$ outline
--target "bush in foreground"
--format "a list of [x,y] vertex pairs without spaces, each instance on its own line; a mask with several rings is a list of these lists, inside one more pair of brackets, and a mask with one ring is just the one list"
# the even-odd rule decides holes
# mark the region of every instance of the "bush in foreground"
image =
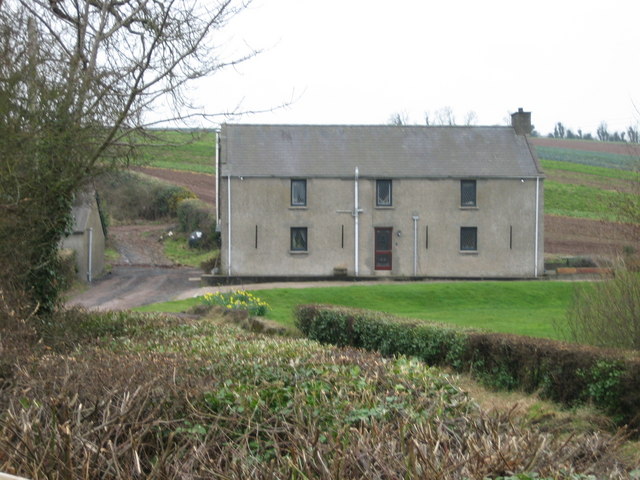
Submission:
[[449,365],[459,371],[468,371],[488,384],[501,389],[520,389],[526,392],[539,392],[542,397],[570,406],[592,403],[606,412],[619,424],[627,424],[636,429],[640,426],[640,360],[636,357],[626,358],[623,352],[522,336],[453,329],[445,326],[395,317],[379,313],[341,307],[317,305],[298,306],[296,313],[296,326],[309,338],[334,345],[359,347],[379,352],[384,355],[407,355],[414,356],[432,365]]
[[214,319],[188,319],[121,313],[90,314],[77,310],[58,315],[57,323],[45,325],[16,341],[14,331],[1,331],[2,359],[6,361],[0,397],[0,470],[32,478],[124,479],[145,478],[168,479],[198,478],[261,479],[290,478],[430,478],[453,479],[522,475],[518,478],[587,478],[587,474],[611,478],[628,478],[630,470],[614,456],[622,438],[600,434],[581,434],[570,438],[541,432],[516,416],[483,413],[447,375],[416,360],[401,357],[390,359],[361,350],[329,348],[312,341],[265,337],[251,334]]

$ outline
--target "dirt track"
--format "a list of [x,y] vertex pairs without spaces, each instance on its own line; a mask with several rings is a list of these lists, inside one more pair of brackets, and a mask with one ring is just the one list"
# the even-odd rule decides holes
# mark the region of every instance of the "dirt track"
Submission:
[[111,270],[92,284],[90,288],[72,298],[67,304],[102,310],[113,310],[127,309],[146,304],[172,300],[178,296],[199,287],[199,280],[202,272],[198,269],[176,265],[164,256],[162,244],[159,240],[161,234],[170,229],[171,225],[128,225],[110,227],[110,241],[121,255],[113,264]]

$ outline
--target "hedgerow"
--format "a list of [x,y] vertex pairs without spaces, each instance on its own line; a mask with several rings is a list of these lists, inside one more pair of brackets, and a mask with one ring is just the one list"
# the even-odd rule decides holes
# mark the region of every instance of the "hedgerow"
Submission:
[[379,313],[333,306],[304,305],[298,307],[296,313],[296,325],[307,337],[325,343],[363,348],[377,351],[384,355],[407,355],[416,357],[432,365],[448,365],[459,371],[468,371],[487,384],[500,389],[520,389],[526,392],[538,392],[542,397],[570,406],[590,403],[606,412],[619,424],[626,424],[633,428],[640,428],[640,360],[636,357],[626,358],[621,352],[562,342],[514,335],[478,332],[407,320]]

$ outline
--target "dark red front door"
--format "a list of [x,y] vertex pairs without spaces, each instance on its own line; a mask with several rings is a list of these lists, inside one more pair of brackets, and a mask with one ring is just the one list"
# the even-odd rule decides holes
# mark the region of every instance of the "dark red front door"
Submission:
[[392,270],[392,234],[393,230],[392,227],[377,227],[375,230],[375,270]]

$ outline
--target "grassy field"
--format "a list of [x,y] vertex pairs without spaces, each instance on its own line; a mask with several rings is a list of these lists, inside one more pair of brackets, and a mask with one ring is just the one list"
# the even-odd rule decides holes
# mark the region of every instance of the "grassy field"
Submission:
[[547,159],[543,157],[540,161],[545,173],[552,173],[558,171],[562,171],[583,174],[577,178],[585,178],[592,177],[627,180],[634,181],[638,180],[638,173],[633,171],[623,170],[615,168],[586,165],[581,163],[576,163],[568,161],[560,161]]
[[215,138],[215,132],[208,130],[151,130],[151,137],[145,140],[146,145],[142,150],[141,164],[161,168],[213,174],[215,170],[214,158]]
[[551,181],[546,181],[544,190],[545,200],[545,214],[560,215],[572,217],[611,221],[633,221],[633,219],[622,216],[616,211],[615,205],[621,205],[631,200],[633,194],[581,185]]
[[[540,160],[547,178],[545,185],[545,214],[611,221],[631,221],[635,220],[620,215],[614,206],[629,203],[636,189],[633,185],[640,180],[638,172],[569,162],[544,159]],[[590,152],[575,151],[565,150],[570,153],[566,157],[579,161],[582,155]]]
[[[267,317],[287,326],[293,325],[293,311],[296,305],[312,303],[325,303],[387,312],[395,315],[492,331],[548,338],[559,338],[553,327],[554,321],[563,321],[575,283],[563,282],[519,281],[515,282],[465,282],[356,285],[348,287],[325,287],[298,289],[292,288],[252,291],[272,307]],[[200,302],[198,298],[139,307],[143,311],[180,312]]]
[[590,166],[606,167],[615,169],[632,170],[638,167],[638,159],[634,156],[600,152],[568,149],[542,146],[535,146],[536,150],[540,158],[550,160],[575,163]]

